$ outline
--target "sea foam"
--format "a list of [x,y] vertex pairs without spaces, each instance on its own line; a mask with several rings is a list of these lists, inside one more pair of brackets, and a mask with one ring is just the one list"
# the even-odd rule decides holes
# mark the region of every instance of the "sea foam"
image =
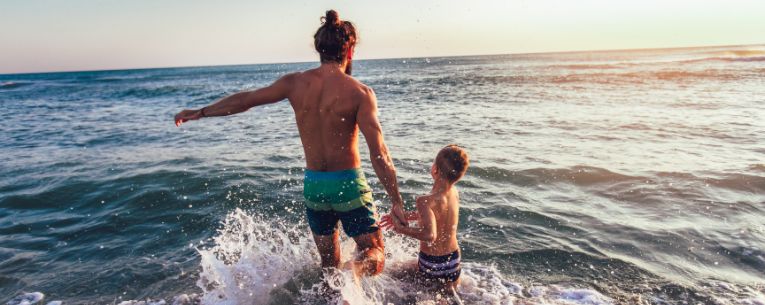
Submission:
[[[202,270],[197,286],[204,291],[201,300],[203,304],[272,304],[276,301],[289,303],[312,304],[327,302],[322,291],[334,290],[336,297],[330,302],[357,304],[435,304],[440,296],[424,293],[400,274],[403,268],[414,260],[418,244],[412,240],[386,232],[386,269],[380,276],[361,279],[361,285],[355,285],[349,272],[341,271],[328,275],[327,288],[319,284],[319,257],[308,229],[303,226],[251,215],[237,208],[227,216],[211,247],[199,250]],[[530,304],[613,304],[613,300],[594,290],[552,286],[527,288],[504,277],[494,265],[471,261],[463,263],[463,274],[458,293],[466,304],[514,304],[519,302]],[[344,238],[341,245],[345,260],[354,252],[353,240]]]

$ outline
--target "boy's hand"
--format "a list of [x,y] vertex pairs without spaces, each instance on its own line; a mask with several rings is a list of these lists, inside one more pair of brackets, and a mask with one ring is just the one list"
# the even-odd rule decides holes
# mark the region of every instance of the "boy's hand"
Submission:
[[385,230],[392,229],[394,226],[394,221],[391,214],[386,214],[381,217],[380,226],[383,229],[387,229]]
[[404,232],[402,232],[402,229],[408,227],[408,225],[407,224],[403,224],[400,222],[396,221],[395,217],[391,222],[392,222],[392,230],[397,233],[400,234],[404,234]]
[[393,230],[395,232],[400,234],[404,234],[401,229],[406,227],[408,226],[399,222],[395,219],[394,215],[390,214],[387,214],[381,217],[380,226],[383,229],[389,230]]

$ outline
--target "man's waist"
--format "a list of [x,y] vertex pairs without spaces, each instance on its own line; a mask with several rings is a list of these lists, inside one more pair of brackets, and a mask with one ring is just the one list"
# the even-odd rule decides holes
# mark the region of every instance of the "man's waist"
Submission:
[[365,177],[362,168],[352,168],[350,169],[341,170],[335,171],[319,171],[307,169],[305,171],[305,181],[320,181],[324,180],[337,181],[353,180]]

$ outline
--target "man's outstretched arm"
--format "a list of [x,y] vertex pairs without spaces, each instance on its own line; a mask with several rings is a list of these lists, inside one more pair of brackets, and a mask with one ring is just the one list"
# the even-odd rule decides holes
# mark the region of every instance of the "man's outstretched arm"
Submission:
[[184,110],[178,113],[175,117],[175,123],[178,126],[187,121],[199,119],[203,117],[225,116],[243,112],[253,107],[266,104],[278,102],[288,97],[295,74],[288,74],[279,79],[271,85],[266,87],[251,91],[244,91],[227,96],[212,104],[199,109],[188,110]]
[[363,96],[357,115],[357,123],[361,132],[365,138],[369,148],[371,161],[376,174],[383,185],[392,202],[392,213],[398,222],[404,224],[408,224],[403,209],[403,200],[399,192],[397,181],[396,172],[392,159],[384,142],[382,131],[377,115],[377,102],[374,92],[368,88],[368,93]]

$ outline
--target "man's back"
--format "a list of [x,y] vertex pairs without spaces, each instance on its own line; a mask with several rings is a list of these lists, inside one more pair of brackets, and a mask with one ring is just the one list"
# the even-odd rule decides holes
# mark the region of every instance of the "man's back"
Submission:
[[358,132],[363,134],[369,148],[372,166],[392,203],[392,211],[398,221],[404,222],[403,201],[397,187],[395,167],[383,139],[382,130],[377,115],[376,99],[372,90],[350,77],[355,44],[357,40],[355,26],[349,21],[341,20],[336,11],[330,9],[322,19],[322,24],[314,35],[314,46],[320,57],[321,67],[300,73],[285,75],[268,86],[254,90],[240,92],[227,96],[212,104],[198,109],[188,109],[180,112],[174,117],[177,127],[185,122],[208,117],[226,116],[244,112],[251,108],[288,99],[294,111],[306,159],[306,165],[303,194],[305,199],[306,216],[320,254],[323,267],[338,267],[340,263],[340,246],[337,228],[340,221],[347,235],[356,241],[358,254],[353,261],[354,274],[374,275],[381,272],[385,261],[383,238],[377,224],[376,211],[371,191],[363,172],[358,151]]
[[370,98],[371,90],[356,80],[338,70],[318,68],[293,75],[293,86],[288,98],[294,111],[305,154],[307,169],[321,171],[336,171],[360,167],[360,159],[358,151],[358,135],[357,116],[361,103]]

